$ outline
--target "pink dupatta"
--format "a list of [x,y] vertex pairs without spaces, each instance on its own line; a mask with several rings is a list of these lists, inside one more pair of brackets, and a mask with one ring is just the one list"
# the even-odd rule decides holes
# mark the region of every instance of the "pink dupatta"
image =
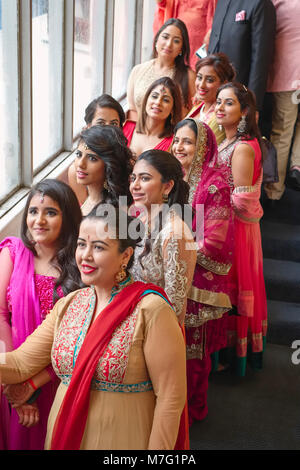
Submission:
[[18,348],[35,329],[39,326],[41,322],[40,303],[35,291],[34,274],[34,255],[23,243],[18,237],[10,237],[3,240],[0,244],[0,250],[6,247],[9,248],[14,266],[10,282],[11,298],[11,305],[12,309],[11,313],[12,333],[13,345],[14,349]]
[[[204,227],[203,240],[200,247],[198,245],[197,264],[194,277],[193,285],[209,291],[211,288],[211,283],[213,274],[221,275],[218,281],[214,281],[214,292],[226,292],[226,298],[219,297],[219,305],[215,304],[215,306],[224,307],[232,307],[227,297],[227,290],[224,276],[228,273],[231,267],[233,255],[233,220],[230,199],[230,188],[220,170],[215,168],[217,160],[217,144],[214,134],[208,125],[200,121],[193,119],[197,126],[198,132],[196,147],[196,153],[189,176],[190,190],[190,200],[197,216],[197,205],[204,205]],[[193,230],[195,233],[197,227],[196,220],[194,216],[193,225]],[[211,273],[203,274],[203,268]]]

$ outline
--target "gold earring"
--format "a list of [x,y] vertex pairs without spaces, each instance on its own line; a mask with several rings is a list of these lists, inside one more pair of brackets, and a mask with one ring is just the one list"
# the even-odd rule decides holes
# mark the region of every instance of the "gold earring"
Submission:
[[163,194],[163,203],[168,203],[168,194]]
[[127,271],[126,273],[127,266],[126,264],[122,264],[119,272],[116,274],[115,279],[115,284],[118,286],[121,282],[125,280],[127,276]]
[[103,188],[108,191],[109,189],[109,187],[106,178],[103,184]]

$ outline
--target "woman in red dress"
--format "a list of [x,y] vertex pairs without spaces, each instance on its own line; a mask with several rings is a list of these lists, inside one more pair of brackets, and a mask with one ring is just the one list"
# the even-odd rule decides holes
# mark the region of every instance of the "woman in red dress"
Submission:
[[181,104],[180,91],[178,86],[173,80],[168,77],[162,77],[152,83],[148,89],[143,100],[141,110],[138,114],[138,122],[127,120],[123,128],[123,132],[128,141],[128,145],[136,158],[142,153],[147,150],[155,149],[167,151],[172,143],[174,126],[181,120]]
[[238,374],[242,376],[246,373],[247,352],[251,351],[250,357],[253,367],[262,368],[262,358],[266,336],[267,322],[267,307],[265,287],[263,272],[263,259],[260,226],[259,222],[263,214],[260,198],[263,169],[260,136],[256,120],[256,105],[253,93],[240,83],[235,82],[223,85],[218,91],[215,111],[218,124],[223,126],[227,138],[219,145],[218,164],[227,176],[227,180],[232,189],[232,201],[234,212],[234,235],[235,245],[233,266],[231,272],[231,301],[237,310],[237,315],[230,316],[229,339],[229,345],[236,348],[236,361]]

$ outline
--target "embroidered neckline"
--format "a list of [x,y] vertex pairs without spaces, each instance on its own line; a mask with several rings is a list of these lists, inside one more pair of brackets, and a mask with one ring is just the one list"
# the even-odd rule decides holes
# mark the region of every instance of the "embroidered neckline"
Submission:
[[236,137],[233,141],[228,143],[225,147],[221,148],[220,148],[222,144],[223,143],[224,143],[224,141],[222,142],[221,143],[218,149],[219,152],[222,152],[227,149],[232,145],[236,143],[238,141],[242,139],[240,137]]

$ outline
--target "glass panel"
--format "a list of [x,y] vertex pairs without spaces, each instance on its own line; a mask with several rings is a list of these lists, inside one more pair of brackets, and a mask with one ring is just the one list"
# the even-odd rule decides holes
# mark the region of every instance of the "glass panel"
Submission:
[[0,169],[0,200],[18,185],[20,181],[19,148],[19,140],[18,109],[19,105],[18,96],[18,52],[17,43],[18,25],[17,4],[17,0],[0,0]]
[[84,113],[85,109],[91,100],[102,94],[103,86],[103,53],[105,10],[105,0],[75,0],[75,16],[74,49],[74,71],[73,120],[73,133],[75,137],[78,134],[84,125]]
[[153,25],[154,15],[156,4],[153,0],[144,0],[143,5],[143,19],[142,42],[142,48],[141,63],[150,59],[152,55],[153,37]]
[[135,2],[131,0],[115,0],[114,21],[114,37],[113,60],[113,70],[112,95],[116,100],[126,93],[127,83],[128,77],[133,65],[134,44],[135,22]]
[[35,171],[39,167],[47,160],[62,150],[63,128],[62,114],[63,110],[63,20],[64,3],[63,0],[32,0],[32,100],[33,106],[32,110],[33,114],[33,167]]

